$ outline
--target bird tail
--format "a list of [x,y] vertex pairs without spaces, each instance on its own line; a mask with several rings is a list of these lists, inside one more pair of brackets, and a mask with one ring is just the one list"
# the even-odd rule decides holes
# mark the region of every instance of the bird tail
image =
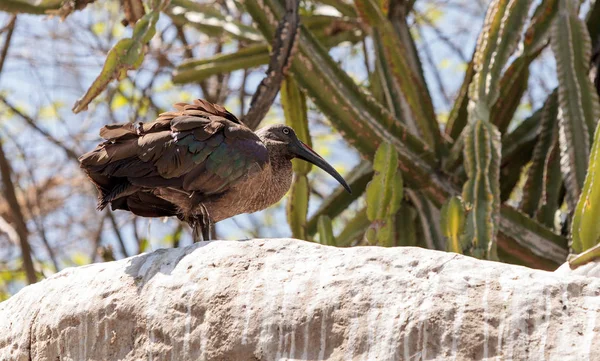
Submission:
[[132,185],[128,180],[124,179],[123,181],[117,184],[109,190],[102,189],[99,198],[97,208],[99,210],[103,210],[112,201],[122,197],[130,195],[138,191],[140,187]]

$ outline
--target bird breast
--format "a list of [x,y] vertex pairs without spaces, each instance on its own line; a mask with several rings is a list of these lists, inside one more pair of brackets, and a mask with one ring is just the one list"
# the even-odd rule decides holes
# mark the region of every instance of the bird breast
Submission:
[[286,194],[290,187],[292,182],[293,174],[291,162],[289,160],[282,162],[269,162],[261,172],[245,179],[217,199],[211,200],[207,200],[204,204],[213,222],[218,222],[221,220],[243,213],[253,213],[264,209],[276,203]]

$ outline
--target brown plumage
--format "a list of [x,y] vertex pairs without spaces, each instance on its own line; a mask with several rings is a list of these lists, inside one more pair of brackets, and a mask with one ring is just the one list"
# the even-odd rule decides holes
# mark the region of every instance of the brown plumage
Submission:
[[264,209],[280,200],[289,189],[292,179],[291,159],[297,157],[310,161],[328,172],[350,190],[340,175],[316,153],[297,139],[292,129],[281,124],[264,128],[254,133],[223,107],[203,100],[196,100],[193,104],[175,103],[176,111],[161,114],[154,122],[133,124],[107,125],[101,129],[100,134],[105,140],[92,151],[80,157],[81,166],[99,190],[98,208],[103,209],[110,203],[113,210],[121,209],[146,217],[176,216],[190,224],[206,238],[210,224],[242,213],[249,213]]

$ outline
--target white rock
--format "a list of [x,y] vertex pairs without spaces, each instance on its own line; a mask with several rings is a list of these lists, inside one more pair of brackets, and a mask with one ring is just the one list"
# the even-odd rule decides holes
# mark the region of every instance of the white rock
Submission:
[[238,242],[214,241],[185,248],[161,250],[119,261],[68,269],[23,290],[0,305],[0,360],[377,360],[470,360],[475,359],[512,360],[592,360],[600,355],[600,344],[598,315],[600,306],[600,278],[545,272],[493,262],[481,261],[455,254],[412,248],[361,247],[341,249],[294,240],[273,239]]

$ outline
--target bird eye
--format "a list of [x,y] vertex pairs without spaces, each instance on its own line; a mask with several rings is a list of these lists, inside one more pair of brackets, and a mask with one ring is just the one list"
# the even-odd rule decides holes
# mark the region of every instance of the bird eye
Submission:
[[290,133],[290,129],[288,128],[283,128],[282,132],[287,135]]

